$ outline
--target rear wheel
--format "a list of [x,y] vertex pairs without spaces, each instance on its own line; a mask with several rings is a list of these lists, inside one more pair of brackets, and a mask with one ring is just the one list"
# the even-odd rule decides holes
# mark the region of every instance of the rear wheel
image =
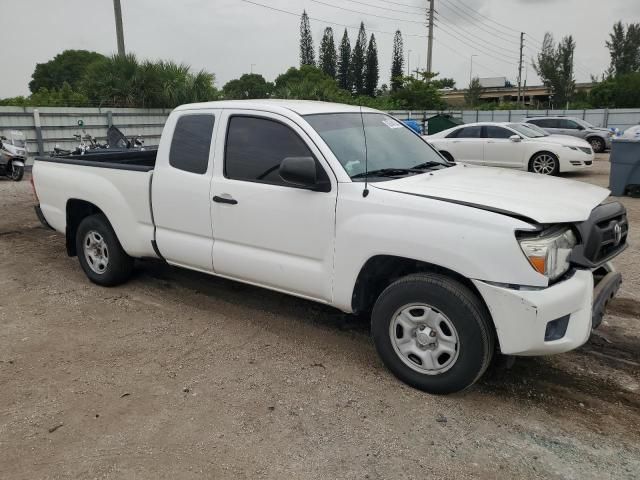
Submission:
[[605,144],[604,140],[598,137],[591,137],[593,138],[589,138],[588,143],[589,142],[592,148],[595,153],[603,153],[605,150],[606,145]]
[[557,175],[559,172],[559,160],[554,154],[547,152],[540,152],[533,156],[529,165],[529,171],[535,173],[545,175]]
[[83,219],[78,227],[76,235],[76,250],[80,264],[88,278],[94,283],[104,286],[114,286],[126,282],[130,277],[133,270],[134,260],[123,250],[117,237],[106,217],[102,214],[96,214]]
[[21,181],[24,175],[24,167],[20,166],[13,166],[12,164],[11,179],[14,181]]
[[397,378],[416,388],[434,394],[446,394],[461,391],[475,383],[485,371],[491,360],[494,350],[494,336],[490,326],[489,314],[476,295],[460,283],[445,276],[434,274],[415,274],[400,279],[385,289],[376,302],[372,314],[372,336],[378,352],[385,364]]

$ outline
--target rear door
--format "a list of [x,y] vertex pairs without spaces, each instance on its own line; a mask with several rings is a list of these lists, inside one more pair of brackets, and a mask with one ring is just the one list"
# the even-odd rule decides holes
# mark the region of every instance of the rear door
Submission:
[[211,179],[213,174],[213,154],[215,142],[215,131],[219,122],[220,110],[194,110],[192,111],[181,111],[169,117],[163,132],[172,132],[172,136],[163,134],[152,181],[152,210],[156,227],[156,240],[159,251],[169,263],[207,272],[212,272],[212,255],[213,239],[211,221],[211,200],[209,196]]
[[518,134],[508,129],[500,126],[492,125],[486,125],[485,132],[486,142],[484,148],[484,164],[489,166],[513,168],[523,168],[524,152],[522,143],[510,140],[510,137]]
[[484,144],[485,140],[482,137],[482,126],[467,126],[452,132],[445,142],[442,142],[442,148],[439,150],[447,150],[453,157],[456,162],[460,162],[479,165],[483,164],[484,156]]
[[[274,113],[225,109],[222,120],[226,131],[220,131],[220,138],[225,140],[216,146],[216,167],[211,189],[213,233],[215,240],[213,248],[213,263],[216,274],[327,302],[331,300],[337,182],[320,152],[299,125],[290,119]],[[318,175],[330,179],[331,187],[329,192],[313,191],[292,186],[280,178],[278,168],[284,157],[310,157],[316,159]]]

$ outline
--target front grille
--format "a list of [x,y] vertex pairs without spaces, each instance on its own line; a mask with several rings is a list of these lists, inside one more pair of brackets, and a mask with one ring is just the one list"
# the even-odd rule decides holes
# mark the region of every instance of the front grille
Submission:
[[592,153],[592,149],[588,147],[578,147],[581,151],[589,155],[593,154]]
[[598,206],[591,214],[588,220],[576,225],[580,235],[581,240],[572,253],[570,259],[573,264],[588,268],[594,268],[608,261],[626,249],[629,227],[625,208],[618,201]]

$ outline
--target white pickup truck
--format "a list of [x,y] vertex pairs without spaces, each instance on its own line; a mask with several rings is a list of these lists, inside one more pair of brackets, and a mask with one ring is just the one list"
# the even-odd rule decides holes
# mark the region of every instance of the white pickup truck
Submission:
[[496,352],[511,355],[543,355],[569,351],[585,343],[602,318],[605,303],[617,292],[621,279],[608,262],[625,248],[628,229],[625,209],[618,203],[606,203],[608,190],[572,181],[485,167],[451,164],[417,135],[390,116],[375,110],[319,102],[266,100],[215,102],[180,106],[169,115],[157,152],[35,159],[33,174],[38,216],[44,224],[66,235],[67,254],[77,257],[89,280],[108,287],[128,280],[136,258],[154,257],[175,265],[275,290],[326,304],[349,313],[370,313],[373,341],[384,363],[400,380],[429,393],[448,393],[461,390],[478,381]]

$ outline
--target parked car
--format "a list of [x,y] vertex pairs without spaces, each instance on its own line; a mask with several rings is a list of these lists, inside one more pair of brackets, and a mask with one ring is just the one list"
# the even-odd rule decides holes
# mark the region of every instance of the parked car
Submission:
[[37,157],[33,169],[34,192],[39,201],[36,211],[42,222],[65,235],[67,254],[77,257],[89,280],[104,287],[122,284],[130,278],[136,258],[159,258],[171,264],[271,289],[332,306],[347,313],[370,313],[373,341],[384,363],[399,378],[418,389],[441,394],[462,390],[481,378],[496,351],[511,355],[544,355],[569,351],[585,343],[602,318],[605,304],[616,292],[622,279],[609,262],[626,247],[628,225],[623,205],[605,202],[609,190],[584,183],[517,172],[449,163],[424,141],[396,119],[376,110],[320,102],[257,100],[212,102],[177,107],[168,117],[157,152],[119,152],[110,157],[88,154],[80,158]]
[[568,135],[584,139],[589,142],[594,152],[601,153],[611,148],[611,140],[614,134],[607,128],[596,127],[584,120],[574,117],[548,116],[546,117],[533,117],[524,119],[523,122],[535,124],[551,134],[555,134]]
[[550,175],[583,169],[593,165],[594,155],[589,144],[583,140],[572,137],[558,137],[537,131],[522,123],[494,122],[480,122],[455,127],[425,138],[448,160],[468,164],[519,169],[541,174]]

